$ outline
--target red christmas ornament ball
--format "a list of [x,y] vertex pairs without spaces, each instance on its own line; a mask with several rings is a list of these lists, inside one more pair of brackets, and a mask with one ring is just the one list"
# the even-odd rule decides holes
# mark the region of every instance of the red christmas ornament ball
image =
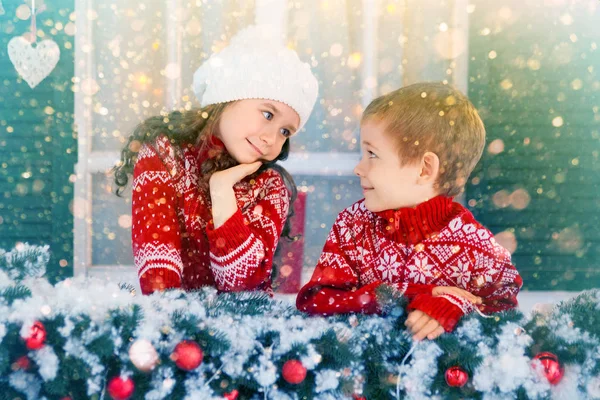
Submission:
[[462,387],[468,382],[469,376],[465,370],[458,366],[454,366],[447,369],[445,373],[445,379],[447,384],[452,387]]
[[29,335],[25,340],[26,347],[30,350],[37,350],[43,347],[46,339],[46,331],[44,325],[40,322],[36,320],[30,330]]
[[534,358],[535,360],[539,360],[543,367],[543,372],[550,384],[555,385],[560,382],[564,375],[564,369],[559,360],[557,356],[552,353],[548,352],[543,352],[538,354]]
[[188,340],[184,340],[177,344],[173,352],[170,357],[180,369],[188,371],[196,369],[203,361],[203,352],[199,344],[194,341]]
[[237,399],[239,394],[238,390],[234,390],[228,393],[224,394],[223,398],[227,400],[235,400]]
[[283,366],[282,371],[282,375],[285,381],[291,384],[298,384],[304,381],[307,373],[307,370],[299,360],[288,360]]
[[353,394],[353,400],[366,400],[366,397],[355,394]]
[[134,382],[129,378],[113,377],[109,382],[107,388],[108,392],[112,399],[117,400],[125,400],[129,399],[132,395],[135,389]]

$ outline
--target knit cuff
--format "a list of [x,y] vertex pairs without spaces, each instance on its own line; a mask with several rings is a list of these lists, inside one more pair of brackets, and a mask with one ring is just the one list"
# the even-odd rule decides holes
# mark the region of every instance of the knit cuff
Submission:
[[149,268],[143,275],[139,277],[139,281],[142,294],[146,295],[151,294],[156,291],[162,291],[168,289],[178,288],[181,287],[181,278],[175,271],[164,268]]
[[464,314],[460,308],[445,298],[441,297],[435,297],[429,294],[419,294],[412,300],[407,307],[409,311],[416,309],[421,311],[438,321],[444,328],[445,332],[451,332]]
[[424,284],[404,283],[406,284],[399,283],[398,285],[405,288],[403,292],[404,296],[407,297],[409,301],[413,299],[418,295],[423,294],[427,294],[432,295],[432,291],[437,286],[433,284]]
[[248,222],[244,218],[242,213],[239,209],[222,225],[215,229],[212,223],[208,224],[206,230],[211,252],[213,255],[220,256],[231,253],[232,250],[237,248],[245,242],[249,238],[252,233],[248,226]]

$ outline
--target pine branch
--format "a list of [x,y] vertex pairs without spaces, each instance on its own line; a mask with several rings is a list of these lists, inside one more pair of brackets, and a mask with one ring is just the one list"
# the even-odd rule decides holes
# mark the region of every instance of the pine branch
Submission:
[[31,297],[32,294],[30,289],[23,285],[17,285],[15,286],[11,286],[5,289],[1,292],[0,297],[5,299],[8,305],[12,305],[14,301]]

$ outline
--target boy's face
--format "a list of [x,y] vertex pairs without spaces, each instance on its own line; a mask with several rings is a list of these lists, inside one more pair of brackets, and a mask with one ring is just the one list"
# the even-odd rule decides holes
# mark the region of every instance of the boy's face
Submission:
[[401,162],[397,148],[397,144],[392,141],[384,131],[384,124],[377,121],[366,121],[361,124],[360,136],[362,151],[362,158],[354,170],[355,174],[359,176],[365,199],[365,206],[372,212],[415,206],[427,199],[427,188],[421,183],[421,162],[411,163],[401,166]]

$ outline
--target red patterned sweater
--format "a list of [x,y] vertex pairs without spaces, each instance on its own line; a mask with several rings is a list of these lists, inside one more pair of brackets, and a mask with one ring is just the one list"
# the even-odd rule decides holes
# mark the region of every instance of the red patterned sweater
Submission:
[[511,262],[509,252],[496,242],[490,231],[480,225],[469,211],[448,197],[439,196],[415,207],[373,213],[367,210],[363,199],[340,213],[329,235],[311,280],[300,291],[297,298],[297,309],[313,314],[327,315],[352,312],[379,313],[381,308],[376,299],[376,288],[383,284],[389,285],[404,294],[409,300],[408,310],[419,309],[439,321],[447,331],[451,331],[462,316],[473,311],[475,306],[465,299],[452,295],[432,296],[434,286],[457,286],[483,298],[483,304],[478,306],[483,313],[490,313],[517,307],[517,295],[523,281]]
[[197,147],[172,145],[166,136],[160,136],[154,143],[142,145],[134,169],[132,204],[132,235],[134,260],[138,273],[141,289],[144,294],[169,288],[181,288],[191,290],[207,285],[213,286],[222,291],[263,290],[271,293],[271,277],[272,259],[287,215],[289,204],[289,193],[280,175],[275,170],[266,170],[257,177],[240,181],[234,187],[238,207],[238,211],[216,230],[212,224],[211,201],[208,187],[198,186],[200,166],[206,154],[201,154]]

